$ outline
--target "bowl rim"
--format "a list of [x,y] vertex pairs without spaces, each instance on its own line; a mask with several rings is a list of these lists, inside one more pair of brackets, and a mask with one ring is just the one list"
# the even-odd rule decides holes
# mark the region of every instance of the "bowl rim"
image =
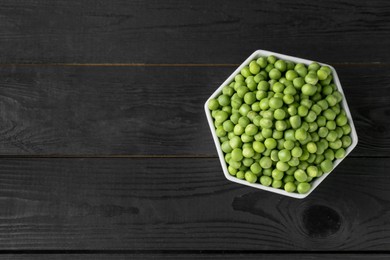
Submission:
[[208,108],[208,103],[210,99],[214,98],[222,92],[223,87],[230,83],[239,72],[253,60],[257,58],[272,55],[279,59],[282,59],[287,61],[291,61],[295,63],[301,63],[308,65],[314,61],[297,57],[260,49],[255,51],[239,66],[237,68],[211,95],[205,102],[204,107],[208,123],[211,131],[218,155],[225,177],[230,181],[255,188],[267,191],[294,198],[301,199],[305,198],[313,192],[325,178],[329,176],[336,168],[349,154],[356,146],[358,142],[358,138],[352,116],[349,109],[346,98],[336,71],[333,66],[324,63],[318,62],[317,63],[323,66],[329,66],[332,72],[333,81],[336,86],[338,91],[342,93],[343,97],[341,104],[347,115],[348,121],[351,127],[351,134],[352,142],[351,146],[346,149],[346,154],[344,158],[333,161],[334,166],[331,172],[324,174],[312,182],[311,189],[305,194],[293,193],[289,193],[284,190],[265,186],[259,183],[250,183],[245,180],[241,180],[229,174],[219,139],[216,134],[214,125],[210,110]]

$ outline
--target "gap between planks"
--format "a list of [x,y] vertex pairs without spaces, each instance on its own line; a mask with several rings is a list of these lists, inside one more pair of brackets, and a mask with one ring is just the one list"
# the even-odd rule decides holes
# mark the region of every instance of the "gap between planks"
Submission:
[[[192,64],[182,63],[12,63],[6,64],[0,64],[0,67],[43,67],[47,66],[60,67],[237,67],[241,64],[229,63],[215,63],[217,64],[207,63]],[[367,63],[333,62],[324,62],[326,63],[341,67],[390,67],[390,63],[374,62]]]

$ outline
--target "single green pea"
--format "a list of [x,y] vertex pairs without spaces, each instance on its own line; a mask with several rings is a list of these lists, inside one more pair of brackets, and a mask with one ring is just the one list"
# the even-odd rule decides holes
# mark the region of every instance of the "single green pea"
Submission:
[[251,171],[248,171],[245,173],[245,177],[246,181],[247,181],[251,183],[255,183],[257,180],[257,176],[253,173]]
[[314,164],[318,165],[322,164],[320,163],[325,160],[325,156],[322,154],[318,155],[316,155],[316,157],[314,161]]
[[245,147],[244,149],[243,147],[242,153],[243,157],[248,158],[249,158],[253,157],[255,153],[253,149],[254,148],[249,147]]
[[266,169],[271,168],[272,164],[272,161],[270,157],[264,156],[266,157],[262,157],[260,160],[260,166],[264,169]]
[[235,161],[231,158],[228,163],[229,163],[230,166],[236,169],[239,169],[241,166],[241,161]]
[[267,98],[263,98],[260,102],[260,109],[263,110],[267,110],[269,107],[269,99]]
[[266,110],[268,111],[264,111],[260,112],[263,118],[269,119],[272,120],[274,119],[274,112],[271,110]]
[[260,101],[266,98],[268,94],[266,91],[260,90],[256,92],[256,99]]
[[249,91],[248,87],[244,86],[240,86],[239,88],[238,86],[237,92],[237,96],[241,98],[243,98],[248,91],[249,93]]
[[278,154],[278,150],[272,150],[270,156],[270,157],[273,162],[277,162],[279,161]]
[[335,106],[337,103],[337,98],[331,94],[332,95],[329,95],[325,98],[329,105],[330,106]]
[[335,153],[335,158],[337,159],[341,159],[345,157],[346,153],[345,149],[342,148],[338,149]]
[[301,117],[298,115],[293,115],[295,116],[291,116],[289,119],[289,123],[290,122],[292,128],[295,129],[299,128],[301,125]]
[[273,188],[281,188],[283,186],[283,182],[280,180],[273,180],[272,185]]
[[274,68],[270,70],[268,74],[269,78],[276,80],[280,79],[281,77],[281,73],[278,69]]
[[297,189],[298,193],[302,194],[306,194],[311,189],[311,185],[310,184],[306,182],[301,182],[303,183],[299,183],[297,187]]
[[328,120],[332,121],[335,120],[336,116],[336,114],[332,109],[328,109],[323,112],[323,116]]
[[268,91],[270,87],[270,84],[266,81],[260,81],[258,84],[257,89],[260,90],[264,91]]
[[271,176],[272,172],[272,169],[263,169],[262,174],[262,175],[267,176]]
[[218,110],[215,115],[215,117],[214,117],[216,122],[223,123],[229,116],[230,115],[226,112],[221,110]]
[[302,87],[305,83],[304,78],[300,77],[298,77],[294,79],[293,82],[294,87],[298,89],[301,89]]
[[319,139],[319,135],[315,132],[314,132],[310,134],[311,138],[311,141],[316,142],[318,142],[320,138]]
[[237,172],[237,169],[236,169],[231,166],[229,166],[228,169],[229,174],[235,176]]
[[316,104],[320,106],[322,110],[324,110],[328,109],[329,106],[326,100],[320,100],[317,102],[318,103]]
[[245,116],[241,116],[238,121],[238,124],[243,127],[245,128],[250,122],[250,119],[249,118]]
[[241,136],[241,139],[243,143],[249,143],[253,141],[254,139],[254,137],[246,134],[244,132]]
[[253,105],[252,104],[257,101],[255,93],[251,92],[249,92],[245,94],[244,97],[244,102],[249,105]]
[[224,106],[226,107],[222,107],[222,111],[224,111],[228,113],[229,115],[232,114],[232,107],[230,106]]
[[334,142],[337,138],[337,132],[336,132],[332,130],[332,131],[329,132],[326,138],[326,140],[330,142]]
[[251,63],[250,61],[249,68],[250,73],[254,74],[254,75],[260,72],[260,68],[259,63],[258,65],[256,61],[252,61]]
[[292,70],[288,70],[285,75],[286,79],[290,81],[293,81],[296,77],[297,79],[298,75],[296,71]]
[[[318,77],[316,73],[313,73],[309,72],[305,77],[304,79],[306,83],[312,85],[312,86],[317,84],[318,80]],[[302,90],[303,92],[303,88],[302,86]]]
[[235,98],[237,99],[233,99],[232,98],[231,103],[232,108],[237,109],[239,109],[241,107],[243,100],[240,98]]
[[226,153],[230,153],[232,151],[232,147],[230,146],[229,141],[224,141],[221,146],[222,151]]
[[299,147],[294,147],[291,151],[292,156],[297,158],[301,156],[302,156],[303,150]]
[[226,136],[222,137],[219,138],[221,144],[222,143],[226,141],[229,141],[229,138]]
[[265,145],[262,143],[258,141],[254,141],[252,145],[255,152],[256,151],[258,153],[263,153],[265,150]]
[[252,76],[252,75],[249,69],[249,66],[245,66],[242,70],[241,68],[241,75],[245,77],[246,78],[250,76]]
[[236,161],[241,161],[243,158],[242,150],[239,148],[235,148],[231,153],[231,160]]
[[238,136],[244,133],[245,128],[238,124],[236,125],[235,126],[233,130],[234,134]]
[[257,133],[254,137],[255,141],[263,142],[265,139],[261,132]]
[[352,143],[352,140],[350,136],[343,136],[341,139],[342,143],[342,147],[344,148],[348,148]]
[[295,136],[296,140],[302,141],[306,139],[307,137],[307,132],[302,128],[300,128],[295,131]]
[[263,128],[271,128],[273,124],[272,121],[272,120],[266,118],[262,118],[260,121],[260,127]]
[[339,139],[335,140],[334,142],[330,142],[329,145],[330,148],[336,150],[340,149],[342,146],[342,141]]
[[335,131],[336,131],[338,139],[339,138],[340,138],[344,135],[343,131],[341,127],[336,127]]
[[267,176],[261,176],[260,179],[260,183],[265,186],[269,186],[272,184],[272,180],[273,181],[271,177]]
[[271,137],[273,133],[272,129],[268,128],[263,128],[261,132],[264,138],[269,138]]
[[278,169],[278,170],[283,172],[287,171],[290,167],[286,162],[278,161],[276,164],[276,169]]
[[[307,69],[303,64],[299,64],[299,62],[295,67],[294,69],[297,73],[299,76],[304,78],[307,74]],[[302,65],[304,66],[301,66]]]
[[324,127],[320,127],[319,131],[318,129],[318,134],[321,138],[325,138],[328,134],[329,132],[328,128]]
[[325,86],[324,86],[322,90],[322,94],[326,96],[331,95],[333,92],[333,87],[331,85],[327,85]]
[[270,108],[277,109],[282,107],[283,105],[283,100],[280,98],[273,97],[269,100],[269,104]]
[[282,180],[284,176],[284,173],[281,171],[277,169],[274,169],[272,172],[272,178],[275,180]]
[[275,124],[275,129],[282,132],[287,129],[287,123],[285,121],[279,120],[280,121],[276,121]]
[[312,71],[316,71],[320,69],[321,67],[317,62],[313,62],[308,66],[308,70]]
[[226,162],[229,163],[229,162],[231,158],[231,153],[226,153],[225,157],[224,157]]
[[275,93],[279,93],[284,92],[282,91],[286,88],[285,87],[282,83],[278,82],[277,81],[274,85],[273,83],[272,89]]
[[306,170],[307,173],[309,177],[313,177],[311,178],[317,177],[318,173],[318,169],[317,167],[312,165],[313,166],[309,166]]
[[[308,162],[306,161],[308,160],[301,162],[298,167],[300,169],[304,171],[310,166]],[[310,158],[310,155],[309,156]]]
[[239,171],[243,171],[245,173],[248,169],[249,168],[243,165],[241,165],[241,168],[240,166]]
[[313,153],[312,152],[309,156],[309,157],[306,161],[306,162],[311,164],[312,163],[315,161],[316,157],[317,156]]
[[[247,167],[249,167],[253,164],[254,160],[253,158],[245,158],[242,160],[242,164]],[[244,154],[244,151],[243,152]]]
[[286,114],[286,112],[282,109],[278,108],[280,109],[277,109],[275,110],[273,115],[275,119],[279,120],[283,120],[285,118]]
[[317,104],[313,104],[315,105],[312,105],[311,110],[317,115],[315,116],[319,116],[322,111],[322,108]]
[[292,95],[286,94],[288,95],[284,95],[282,99],[283,99],[284,103],[289,104],[293,103],[294,101],[294,97]]
[[245,175],[243,171],[238,171],[236,175],[237,178],[240,179],[244,179],[245,177]]
[[298,108],[298,114],[300,117],[304,117],[308,114],[308,110],[309,111],[307,107],[303,105],[300,105]]
[[242,146],[242,142],[240,137],[239,136],[236,136],[232,137],[229,141],[229,145],[232,146],[230,147],[234,149],[236,148],[240,148]]
[[296,141],[295,136],[295,131],[293,129],[289,129],[285,131],[284,134],[284,139],[287,140]]
[[261,81],[265,80],[266,79],[263,74],[257,73],[259,74],[255,75],[253,79],[256,84],[257,82],[256,87],[258,86],[257,84]]
[[276,139],[277,141],[277,147],[275,147],[279,150],[285,149],[284,148],[284,144],[285,140],[283,138],[283,132],[282,134],[282,138],[278,139]]
[[258,65],[260,65],[261,68],[265,68],[268,64],[267,59],[266,57],[261,57],[256,60],[256,61]]
[[279,98],[281,101],[283,99],[284,95],[283,93],[276,93],[272,96],[275,98]]
[[239,109],[239,113],[244,116],[246,116],[247,115],[250,110],[251,112],[250,106],[247,104],[242,104]]
[[223,129],[223,125],[222,127],[221,125],[217,127],[216,130],[216,134],[218,137],[222,137],[226,135],[227,134],[225,130]]
[[277,60],[274,64],[275,68],[282,72],[285,72],[287,68],[287,65],[285,61],[281,60]]
[[250,170],[256,175],[260,175],[260,174],[262,171],[262,169],[259,163],[258,162],[254,162],[250,167]]
[[328,150],[325,150],[324,155],[327,160],[333,161],[335,157],[334,151],[330,149],[326,149]]
[[221,95],[218,97],[218,101],[220,105],[224,107],[225,106],[229,105],[230,103],[230,97],[227,95]]
[[309,158],[310,154],[307,150],[303,150],[303,152],[301,156],[299,158],[300,161],[305,161]]
[[292,182],[286,182],[284,186],[285,191],[286,191],[290,193],[294,192],[296,189],[296,185]]
[[320,84],[323,86],[326,86],[330,84],[333,78],[332,75],[328,75],[328,77],[324,80],[320,80]]
[[264,142],[265,147],[268,149],[272,149],[276,148],[277,144],[276,140],[272,138],[267,138]]
[[257,112],[259,112],[261,110],[260,105],[260,103],[258,102],[256,102],[252,104],[251,107],[252,111]]
[[259,129],[253,124],[248,124],[245,129],[245,133],[250,136],[254,136],[256,133],[257,135],[257,133]]
[[338,126],[342,126],[346,125],[348,121],[346,116],[341,114],[339,115],[338,115],[336,119],[336,123]]
[[299,169],[294,172],[294,177],[297,181],[301,182],[305,182],[307,180],[307,176],[304,170]]
[[315,122],[311,122],[310,121],[309,126],[308,132],[312,133],[313,132],[317,131],[318,128],[318,124]]
[[320,164],[321,168],[324,173],[330,173],[328,172],[332,171],[333,167],[333,165],[332,161],[331,161],[327,159],[325,160]]
[[244,82],[245,80],[245,79],[241,74],[237,74],[235,77],[235,81],[238,82]]
[[215,99],[210,99],[208,103],[208,106],[209,110],[217,110],[219,107],[219,102]]
[[337,90],[333,92],[332,95],[336,98],[337,102],[338,103],[342,101],[343,97],[341,93]]
[[321,80],[325,80],[328,76],[330,74],[326,73],[328,72],[322,69],[319,69],[317,72],[318,79]]
[[305,121],[309,123],[314,122],[316,120],[317,116],[315,112],[311,110],[310,110],[305,118]]
[[271,55],[267,57],[267,62],[271,64],[276,64],[274,63],[278,60],[277,59],[275,56]]
[[294,148],[295,144],[292,140],[291,140],[284,141],[284,145],[283,143],[284,148],[288,150],[292,150]]
[[[310,84],[307,84],[303,85],[301,90],[304,95],[312,96],[316,93],[317,89],[318,88],[314,85]],[[307,77],[310,75],[306,76]]]
[[349,135],[351,133],[351,129],[350,125],[347,124],[341,127],[343,131],[344,135]]
[[285,149],[281,150],[278,153],[278,157],[280,161],[284,162],[288,162],[291,158],[291,154],[289,150]]
[[227,132],[232,132],[234,128],[234,125],[232,121],[230,120],[226,120],[222,125],[224,130]]
[[327,121],[326,126],[329,130],[335,130],[336,128],[336,122],[334,121]]
[[313,142],[309,142],[306,146],[307,151],[312,154],[316,153],[317,151],[317,145]]

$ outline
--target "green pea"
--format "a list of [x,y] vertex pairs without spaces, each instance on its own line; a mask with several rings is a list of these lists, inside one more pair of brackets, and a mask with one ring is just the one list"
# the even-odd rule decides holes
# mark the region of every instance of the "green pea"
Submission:
[[260,166],[264,169],[266,169],[271,168],[272,164],[272,161],[270,157],[262,157],[260,160]]
[[226,106],[230,104],[230,97],[227,95],[221,95],[218,97],[218,101],[221,106]]
[[278,120],[280,121],[276,121],[275,124],[275,129],[282,132],[287,129],[287,123],[284,121]]
[[277,60],[274,65],[276,69],[277,69],[282,72],[286,71],[287,67],[287,65],[285,61],[281,60]]
[[268,76],[269,74],[269,78],[276,80],[280,79],[281,77],[281,73],[278,69],[274,68],[273,68],[269,71]]
[[292,182],[286,182],[284,186],[284,190],[290,193],[294,192],[296,189],[296,185]]
[[280,180],[273,180],[272,185],[273,188],[281,188],[283,186],[283,182]]
[[328,109],[329,106],[326,100],[319,100],[317,103],[317,105],[321,107],[322,110],[324,110]]
[[272,178],[268,176],[261,176],[260,179],[260,183],[265,186],[270,186],[272,183]]
[[272,64],[276,64],[274,63],[278,60],[277,59],[275,56],[271,55],[267,57],[267,59],[268,63]]
[[222,151],[226,153],[230,153],[232,151],[232,147],[230,146],[229,141],[224,141],[221,146]]
[[316,165],[320,165],[321,162],[325,160],[325,156],[321,154],[322,155],[317,155],[314,161],[314,162]]
[[322,94],[324,94],[326,96],[331,95],[333,92],[333,87],[331,85],[328,85],[324,86],[322,90]]
[[273,169],[263,169],[263,171],[262,175],[267,176],[271,176],[272,170]]
[[294,69],[300,77],[304,78],[307,74],[307,67],[306,69],[305,65],[301,64],[298,63],[295,67]]
[[272,149],[276,148],[277,144],[276,140],[272,138],[267,138],[264,143],[265,147],[268,149]]
[[249,69],[249,66],[245,66],[241,71],[241,75],[245,77],[246,78],[250,76],[252,76],[252,75]]
[[220,125],[220,127],[219,125],[216,129],[216,134],[218,137],[222,137],[226,135],[226,131],[222,128],[224,127]]
[[258,141],[254,141],[252,145],[255,152],[256,151],[258,153],[263,153],[265,150],[265,145],[262,143]]
[[283,105],[283,100],[281,98],[277,98],[273,97],[269,100],[269,105],[271,108],[276,109],[281,108]]
[[322,69],[319,69],[317,72],[318,79],[321,80],[325,80],[328,76],[330,74],[326,73],[328,72]]
[[335,157],[334,152],[334,151],[330,149],[326,149],[328,150],[325,150],[324,155],[327,160],[333,161]]
[[301,148],[299,147],[295,147],[291,150],[291,154],[292,156],[297,158],[301,156],[303,152]]
[[343,131],[344,135],[349,135],[351,133],[351,129],[350,125],[347,124],[341,127]]
[[276,169],[278,169],[278,170],[283,172],[287,171],[290,167],[286,162],[278,161],[276,164]]
[[249,93],[249,89],[245,86],[242,86],[238,87],[237,91],[237,95],[239,98],[243,98],[248,91]]
[[295,78],[293,81],[293,84],[295,88],[299,89],[303,88],[302,87],[305,83],[304,78],[300,77],[297,77],[299,78]]
[[260,72],[260,68],[259,64],[256,63],[256,61],[252,61],[251,63],[250,61],[249,68],[250,73],[254,74],[254,75]]
[[277,169],[274,169],[272,172],[272,178],[275,180],[282,180],[284,176],[284,173],[281,171]]
[[313,104],[313,103],[314,102],[309,99],[304,99],[302,100],[301,101],[301,105],[305,106],[310,109]]
[[236,161],[241,161],[243,158],[242,150],[239,148],[235,148],[231,153],[231,160]]
[[344,148],[348,148],[352,143],[352,140],[350,136],[343,136],[341,139],[342,143],[342,147]]
[[254,85],[256,86],[257,88],[257,84],[261,81],[265,80],[266,79],[262,74],[258,73],[253,79],[255,83],[258,83]]
[[311,185],[310,184],[306,182],[303,182],[298,184],[297,189],[298,193],[303,194],[307,193],[311,188]]
[[342,148],[338,149],[335,153],[335,158],[337,159],[341,159],[345,157],[346,153],[345,149]]
[[284,162],[288,162],[291,158],[291,154],[289,150],[285,149],[282,150],[278,152],[278,157],[280,161]]
[[246,181],[247,181],[251,183],[255,183],[257,180],[257,176],[253,173],[251,171],[248,171],[245,173],[245,177]]
[[253,135],[257,134],[258,130],[257,126],[256,126],[253,124],[248,124],[245,129],[245,133],[250,136],[255,136]]
[[297,79],[298,75],[296,71],[292,70],[288,70],[285,75],[286,79],[290,81],[293,81],[296,77]]
[[237,172],[237,169],[236,169],[231,166],[229,166],[228,169],[229,174],[235,176]]
[[251,110],[249,105],[247,104],[242,104],[240,108],[239,109],[239,113],[244,116],[246,116],[250,110]]
[[263,128],[261,132],[264,138],[269,138],[271,137],[273,133],[272,129],[268,128]]
[[268,64],[267,59],[266,57],[261,57],[256,60],[256,61],[258,65],[260,65],[261,68],[265,68]]
[[320,84],[323,86],[329,85],[333,78],[332,75],[328,75],[328,77],[324,80],[320,80]]
[[[315,85],[309,84],[305,84],[304,86],[303,84],[301,91],[302,89],[302,93],[309,96],[313,96],[316,92],[317,91],[317,87]],[[306,76],[307,77],[310,75]]]
[[310,123],[315,121],[317,117],[316,113],[311,110],[310,110],[306,117],[305,116],[305,121]]
[[307,132],[302,128],[300,128],[295,131],[295,136],[296,140],[302,141],[306,139],[307,137]]
[[232,137],[229,141],[229,145],[232,146],[230,147],[234,149],[236,148],[240,148],[242,146],[242,142],[240,137],[239,136],[236,136]]
[[259,175],[262,171],[262,169],[259,163],[258,162],[254,162],[250,167],[250,169],[255,175]]
[[336,150],[340,149],[342,146],[342,141],[339,139],[335,140],[334,142],[330,142],[329,145],[330,148]]
[[291,116],[289,119],[289,123],[290,122],[292,128],[295,129],[299,128],[301,125],[301,117],[298,115],[293,115],[295,116]]
[[342,126],[346,125],[348,121],[346,116],[341,114],[339,115],[338,115],[336,119],[336,123],[338,126]]
[[305,172],[306,171],[304,171],[300,169],[296,170],[294,173],[294,177],[297,181],[301,182],[305,182],[307,180],[307,176]]
[[342,94],[338,91],[337,90],[333,92],[332,95],[336,98],[337,102],[337,103],[341,102],[343,98]]
[[268,91],[270,87],[270,84],[266,81],[260,81],[258,84],[257,89],[263,91]]
[[288,150],[292,150],[294,148],[295,144],[292,140],[291,140],[284,141],[284,145],[283,143],[284,148]]
[[313,142],[309,142],[306,146],[307,151],[312,154],[316,153],[317,151],[317,145]]
[[336,105],[337,103],[337,98],[331,94],[332,95],[329,95],[325,98],[329,105],[330,107],[331,105],[331,107]]
[[245,177],[245,175],[243,171],[239,171],[238,173],[237,171],[236,177],[239,179],[244,179]]
[[303,152],[301,156],[299,158],[300,161],[305,161],[309,158],[310,154],[307,150],[303,150]]
[[328,120],[332,121],[336,118],[336,114],[332,109],[328,109],[323,112],[323,116]]
[[209,110],[217,110],[219,107],[219,102],[215,99],[210,99],[208,103],[208,106]]
[[231,158],[228,163],[229,163],[230,166],[236,169],[239,169],[241,166],[241,161],[235,161]]
[[272,150],[270,156],[270,157],[273,162],[275,162],[279,161],[278,154],[278,150]]
[[257,133],[254,137],[255,140],[261,142],[265,140],[265,139],[261,132]]
[[312,62],[308,67],[308,69],[312,71],[316,71],[320,69],[321,66],[316,62]]
[[331,161],[327,159],[325,160],[320,164],[321,168],[324,173],[330,173],[328,172],[332,171],[333,167],[333,165],[332,161]]
[[313,178],[316,177],[317,177],[318,173],[318,169],[317,167],[312,165],[313,166],[310,166],[306,169],[308,176]]
[[[242,160],[242,164],[247,167],[249,167],[253,164],[254,160],[251,158],[245,158]],[[249,148],[247,147],[243,148],[245,149]],[[243,153],[244,155],[244,151],[243,149]]]
[[326,140],[330,142],[334,142],[337,138],[337,132],[333,131],[330,131],[327,136],[326,139]]

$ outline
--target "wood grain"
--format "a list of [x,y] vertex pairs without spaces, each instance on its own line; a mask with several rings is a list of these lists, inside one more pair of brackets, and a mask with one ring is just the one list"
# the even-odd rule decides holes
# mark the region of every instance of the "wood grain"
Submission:
[[15,260],[22,260],[29,259],[33,260],[60,259],[70,259],[99,260],[113,259],[117,260],[124,259],[140,260],[159,259],[167,260],[174,259],[217,259],[239,259],[237,258],[248,259],[287,260],[313,260],[326,259],[343,260],[347,259],[356,260],[384,260],[389,259],[390,255],[386,254],[327,254],[305,253],[270,254],[264,253],[252,253],[254,254],[241,253],[207,254],[201,253],[197,254],[185,253],[177,254],[155,253],[145,254],[141,253],[137,254],[78,254],[68,252],[68,254],[12,254],[0,255],[0,259]]
[[347,158],[307,199],[298,200],[232,183],[226,180],[217,159],[182,159],[178,158],[152,159],[0,159],[1,170],[0,175],[0,214],[0,249],[15,250],[49,249],[58,250],[240,250],[314,250],[318,251],[355,250],[390,250],[390,180],[388,176],[389,160],[378,158],[367,159],[359,158]]
[[360,1],[318,1],[314,4],[303,0],[291,2],[286,0],[270,1],[253,1],[249,0],[232,2],[199,0],[145,1],[131,1],[119,0],[111,1],[45,0],[21,1],[5,0],[0,3],[0,29],[1,63],[44,63],[61,62],[70,63],[240,63],[256,49],[266,49],[325,62],[390,62],[390,54],[387,50],[390,43],[390,3],[384,0]]
[[[0,154],[12,156],[118,156],[142,156],[146,155],[215,157],[216,153],[204,113],[203,104],[215,89],[233,72],[235,68],[217,67],[62,67],[11,67],[0,67],[1,76],[0,81]],[[341,66],[337,68],[359,135],[359,145],[350,156],[390,156],[390,127],[388,123],[390,110],[389,94],[390,90],[390,77],[387,68],[369,67],[349,67]]]

